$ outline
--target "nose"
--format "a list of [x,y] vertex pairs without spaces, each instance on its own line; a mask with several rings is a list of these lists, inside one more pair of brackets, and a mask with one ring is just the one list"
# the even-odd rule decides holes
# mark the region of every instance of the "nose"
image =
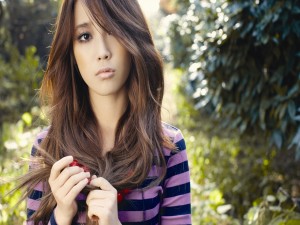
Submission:
[[109,45],[109,40],[105,39],[107,38],[101,37],[99,39],[98,50],[97,57],[98,61],[103,60],[109,60],[111,57],[111,53]]

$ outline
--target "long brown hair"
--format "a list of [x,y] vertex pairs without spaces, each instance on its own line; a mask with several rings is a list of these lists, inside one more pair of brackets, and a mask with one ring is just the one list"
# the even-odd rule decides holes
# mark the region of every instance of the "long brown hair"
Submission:
[[118,39],[131,55],[132,61],[130,74],[126,84],[128,95],[129,103],[125,112],[118,123],[114,148],[103,156],[101,146],[101,140],[96,119],[90,104],[87,86],[82,79],[76,65],[73,53],[74,23],[74,7],[76,0],[64,0],[55,27],[55,31],[47,67],[42,84],[40,94],[44,104],[50,106],[50,125],[46,136],[41,143],[35,156],[42,156],[42,166],[32,170],[22,178],[22,184],[29,186],[27,197],[37,183],[42,182],[46,185],[45,194],[41,201],[40,208],[34,213],[32,218],[35,222],[48,220],[51,212],[55,206],[55,200],[49,187],[48,180],[51,168],[54,162],[67,155],[71,155],[90,169],[92,174],[106,178],[116,189],[139,187],[147,177],[153,163],[160,167],[160,172],[157,178],[151,185],[157,184],[163,180],[166,170],[166,166],[162,149],[164,146],[171,149],[175,147],[163,133],[161,121],[161,106],[164,88],[162,61],[154,46],[150,32],[137,0],[107,0],[83,1],[93,21]]

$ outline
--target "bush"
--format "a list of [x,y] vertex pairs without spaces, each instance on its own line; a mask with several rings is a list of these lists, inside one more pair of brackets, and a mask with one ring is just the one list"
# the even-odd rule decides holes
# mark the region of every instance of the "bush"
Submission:
[[33,107],[38,105],[38,100],[39,99],[35,98],[42,76],[42,72],[39,63],[39,58],[35,55],[36,51],[36,47],[29,47],[27,48],[24,56],[20,55],[18,50],[14,47],[10,45],[7,50],[10,54],[9,61],[5,61],[0,54],[0,83],[1,87],[0,92],[0,99],[1,97],[0,108],[1,113],[0,116],[0,126],[5,122],[16,122],[21,116],[24,112],[29,111]]
[[[198,1],[190,0],[188,10],[180,10],[177,15],[172,15],[167,18],[170,22],[168,33],[171,45],[169,51],[174,67],[185,71],[181,84],[184,94],[193,104],[193,108],[189,107],[185,108],[187,103],[182,104],[179,122],[185,122],[180,127],[187,127],[189,135],[192,139],[189,149],[193,151],[192,156],[193,179],[199,185],[206,185],[208,179],[221,192],[226,204],[230,204],[231,208],[227,213],[237,218],[242,222],[244,215],[249,209],[261,203],[266,196],[276,194],[278,188],[283,187],[291,193],[294,186],[299,188],[299,162],[294,160],[300,156],[300,125],[299,121],[300,105],[300,78],[300,42],[299,3],[293,0],[283,1],[231,1],[227,0],[207,1]],[[284,209],[300,210],[290,202]],[[299,191],[294,193],[294,197],[300,196]]]
[[198,110],[212,113],[215,118],[220,118],[220,125],[227,128],[238,129],[240,133],[260,134],[270,138],[269,144],[281,149],[294,146],[297,150],[297,158],[300,158],[300,37],[300,3],[294,0],[282,1],[230,1],[226,0],[210,1],[191,1],[189,8],[183,15],[174,16],[169,31],[172,40],[171,53],[173,57],[175,67],[186,68],[189,86],[186,93],[193,99]]
[[26,173],[28,169],[28,164],[21,160],[24,159],[29,159],[30,151],[35,137],[41,130],[41,128],[30,128],[32,115],[28,113],[23,115],[21,120],[14,124],[4,123],[2,127],[2,135],[3,149],[0,155],[0,159],[1,163],[0,168],[1,177],[0,182],[0,224],[6,225],[23,224],[26,218],[25,201],[18,205],[21,198],[21,191],[19,190],[11,194],[7,194],[16,187],[16,178]]

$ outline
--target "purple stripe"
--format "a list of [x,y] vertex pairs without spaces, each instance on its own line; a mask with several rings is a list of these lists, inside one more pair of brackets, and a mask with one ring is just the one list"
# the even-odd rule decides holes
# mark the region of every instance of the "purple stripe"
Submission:
[[174,138],[174,143],[175,143],[183,139],[183,136],[180,130],[179,129]]
[[[155,186],[151,188],[144,191],[144,199],[148,199],[155,198],[158,194],[159,193],[163,191],[161,186]],[[128,194],[125,196],[126,199],[131,200],[139,200],[143,199],[142,193],[141,190],[136,189],[134,190],[133,190]]]
[[191,198],[190,193],[188,193],[183,195],[177,196],[176,196],[168,198],[164,198],[162,206],[166,207],[171,206],[178,206],[188,204],[190,204],[190,200]]
[[191,224],[191,215],[181,215],[177,216],[162,216],[161,219],[161,224],[176,225],[182,225]]
[[78,218],[77,222],[80,223],[86,223],[86,216],[87,216],[86,212],[79,212],[78,214]]
[[41,191],[43,192],[44,189],[43,188],[44,184],[43,186],[43,182],[39,182],[34,188],[34,190]]
[[190,182],[190,178],[189,171],[185,172],[181,174],[178,174],[174,176],[171,177],[165,181],[166,187],[172,187],[176,186]]
[[161,167],[159,167],[155,165],[153,166],[152,167],[148,175],[148,177],[151,177],[158,176],[159,173],[160,175],[161,171]]
[[48,130],[45,130],[39,133],[38,134],[34,142],[34,147],[38,147],[39,145],[38,141],[39,139],[43,139],[47,136]]
[[184,151],[181,151],[170,157],[170,159],[169,159],[167,167],[169,168],[176,165],[181,163],[185,161],[187,161],[187,155],[186,150],[182,150]]
[[36,211],[39,207],[40,205],[40,201],[28,198],[27,203],[27,207],[28,209]]
[[164,135],[167,135],[165,136],[169,137],[173,139],[178,131],[171,129],[169,129],[165,127],[163,127],[163,131]]

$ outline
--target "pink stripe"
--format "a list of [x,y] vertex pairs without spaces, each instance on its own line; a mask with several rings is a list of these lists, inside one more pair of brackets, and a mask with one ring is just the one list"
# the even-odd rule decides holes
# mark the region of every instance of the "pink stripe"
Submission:
[[190,193],[187,193],[187,194],[176,196],[168,198],[164,198],[162,206],[166,207],[169,206],[178,206],[188,204],[190,204],[191,200],[191,196]]
[[[157,197],[158,193],[162,191],[162,187],[160,186],[155,186],[151,188],[144,191],[144,198],[147,199],[153,198]],[[125,197],[125,199],[134,200],[141,200],[143,199],[141,190],[136,189],[134,190],[133,190],[128,194]]]
[[182,215],[178,216],[162,216],[161,219],[161,224],[176,225],[182,225],[191,224],[191,215]]
[[171,150],[166,148],[163,148],[163,152],[164,156],[170,156],[171,152]]
[[188,170],[187,172],[181,173],[183,174],[178,174],[174,176],[171,177],[165,181],[165,186],[168,187],[172,187],[176,186],[190,182],[190,175]]
[[174,138],[174,143],[175,143],[183,139],[183,136],[180,130],[178,130]]
[[40,204],[40,201],[38,200],[36,200],[28,198],[27,201],[27,208],[35,211],[39,208]]
[[79,212],[78,215],[79,213],[77,223],[86,223],[86,215],[87,217],[86,212]]
[[171,127],[169,127],[170,125],[166,123],[163,123],[162,129],[163,127],[163,133],[168,136],[173,138],[174,137],[176,132],[178,131],[176,130]]
[[[27,220],[26,223],[26,225],[34,225],[34,221],[30,220]],[[38,225],[43,225],[43,223],[41,222],[39,222]],[[51,225],[49,221],[48,225]]]
[[[119,217],[120,221],[125,222],[140,222],[144,220],[144,215],[143,211],[119,211]],[[148,220],[152,219],[153,218],[158,214],[160,205],[158,204],[153,208],[145,211],[145,219]]]
[[149,177],[158,176],[159,173],[160,175],[161,171],[161,167],[159,167],[155,165],[153,166],[152,167],[148,175]]
[[167,168],[168,166],[168,168],[181,163],[185,161],[187,161],[187,157],[186,150],[182,150],[184,151],[181,151],[170,157],[169,161],[168,162]]
[[39,139],[43,139],[47,136],[48,130],[49,129],[45,130],[39,133],[36,138],[34,142],[34,147],[38,147],[39,146],[38,141]]
[[43,182],[39,182],[34,188],[34,190],[41,191],[43,192],[44,191],[43,186],[44,183]]

